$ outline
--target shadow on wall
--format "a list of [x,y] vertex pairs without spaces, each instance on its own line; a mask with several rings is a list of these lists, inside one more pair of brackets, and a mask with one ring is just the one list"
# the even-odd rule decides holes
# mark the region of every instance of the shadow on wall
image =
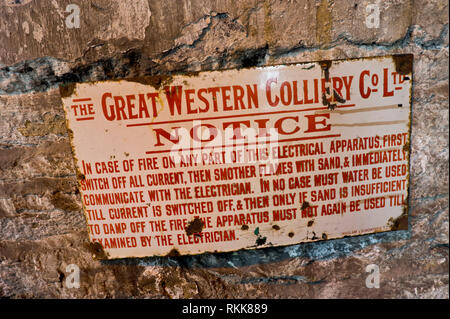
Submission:
[[345,256],[351,254],[356,251],[375,244],[410,239],[411,235],[411,230],[396,231],[349,237],[324,241],[313,242],[281,247],[272,247],[250,250],[242,250],[233,252],[219,253],[207,253],[199,255],[190,255],[171,257],[160,257],[130,258],[100,261],[105,265],[129,265],[152,266],[176,266],[192,268],[238,267],[249,266],[255,264],[278,262],[286,259],[298,257],[313,260],[326,260]]

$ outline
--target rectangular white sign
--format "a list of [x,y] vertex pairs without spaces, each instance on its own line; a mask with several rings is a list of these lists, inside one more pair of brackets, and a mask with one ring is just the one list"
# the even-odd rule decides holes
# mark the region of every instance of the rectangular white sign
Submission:
[[72,145],[81,196],[91,242],[96,249],[96,257],[108,259],[134,257],[194,254],[285,245],[407,228],[407,210],[412,72],[412,55],[394,56],[294,64],[178,75],[71,84],[60,88]]

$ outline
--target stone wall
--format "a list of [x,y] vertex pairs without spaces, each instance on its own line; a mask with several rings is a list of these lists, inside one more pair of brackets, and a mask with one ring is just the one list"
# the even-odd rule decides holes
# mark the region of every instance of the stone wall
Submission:
[[[448,106],[448,2],[444,0],[390,0],[386,1],[326,0],[210,0],[157,1],[153,0],[0,0],[0,298],[102,298],[106,297],[193,298],[448,298],[449,237],[448,228],[448,135],[449,129]],[[58,86],[73,81],[91,81],[159,74],[286,63],[387,55],[397,53],[414,53],[409,230],[384,233],[275,248],[193,256],[98,261],[93,259],[81,205]],[[66,267],[69,263],[78,265],[81,271],[81,288],[66,288]],[[378,265],[381,273],[380,288],[367,288],[365,267],[370,264]],[[71,12],[65,12],[68,4],[77,4],[80,10],[80,27],[69,28],[66,22]],[[368,21],[368,4],[379,4],[379,27],[373,27],[374,20]]]

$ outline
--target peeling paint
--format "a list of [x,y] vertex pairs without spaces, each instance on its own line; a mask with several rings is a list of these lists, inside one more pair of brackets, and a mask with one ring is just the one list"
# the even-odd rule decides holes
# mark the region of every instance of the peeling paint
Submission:
[[86,243],[89,250],[90,250],[93,255],[95,259],[103,260],[104,259],[108,259],[109,255],[103,248],[101,244],[97,242],[91,243],[93,242]]
[[309,206],[310,208],[310,205],[308,201],[304,201],[306,202],[303,202],[300,209],[303,210],[308,208]]
[[395,55],[394,54],[393,59],[395,66],[396,72],[402,75],[407,75],[412,73],[413,58],[413,54],[405,54],[403,55]]
[[60,94],[62,98],[70,97],[71,95],[75,94],[76,83],[68,83],[66,84],[61,84],[59,87]]
[[390,225],[392,231],[403,230],[408,230],[408,212],[407,208],[405,208],[404,213],[397,218],[396,219],[390,218],[388,222],[389,222],[389,227]]
[[186,228],[186,234],[189,236],[198,233],[200,233],[204,227],[204,223],[202,222],[200,218],[197,217],[188,223],[188,224]]

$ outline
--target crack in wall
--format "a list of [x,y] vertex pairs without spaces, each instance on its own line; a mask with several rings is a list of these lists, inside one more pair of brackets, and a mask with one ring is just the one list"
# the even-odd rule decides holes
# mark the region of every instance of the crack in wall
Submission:
[[398,48],[405,48],[412,44],[413,44],[424,50],[436,50],[449,47],[448,45],[444,46],[446,36],[448,35],[449,25],[445,24],[442,28],[438,37],[426,41],[424,40],[425,36],[413,38],[413,32],[417,29],[421,29],[421,27],[417,25],[413,25],[409,26],[403,37],[393,42],[382,43],[369,43],[361,41],[355,41],[350,38],[348,34],[344,33],[338,35],[335,40],[331,41],[328,45],[306,46],[301,45],[291,48],[278,48],[273,53],[276,58],[278,58],[295,55],[306,52],[313,52],[319,50],[328,50],[344,44],[349,45],[356,46],[363,49],[369,50],[373,50],[377,49],[387,51]]
[[[213,25],[214,21],[215,20],[219,20],[229,18],[229,15],[226,13],[216,13],[218,14],[214,15],[205,16],[198,20],[199,21],[204,18],[208,18],[209,17],[211,19],[207,26],[203,28],[197,38],[190,44],[183,44],[175,46],[175,47],[165,51],[160,55],[160,59],[163,59],[178,52],[179,51],[184,48],[195,48],[199,42],[201,42],[209,31],[211,30],[211,26]],[[196,23],[196,22],[189,24],[191,25]]]

